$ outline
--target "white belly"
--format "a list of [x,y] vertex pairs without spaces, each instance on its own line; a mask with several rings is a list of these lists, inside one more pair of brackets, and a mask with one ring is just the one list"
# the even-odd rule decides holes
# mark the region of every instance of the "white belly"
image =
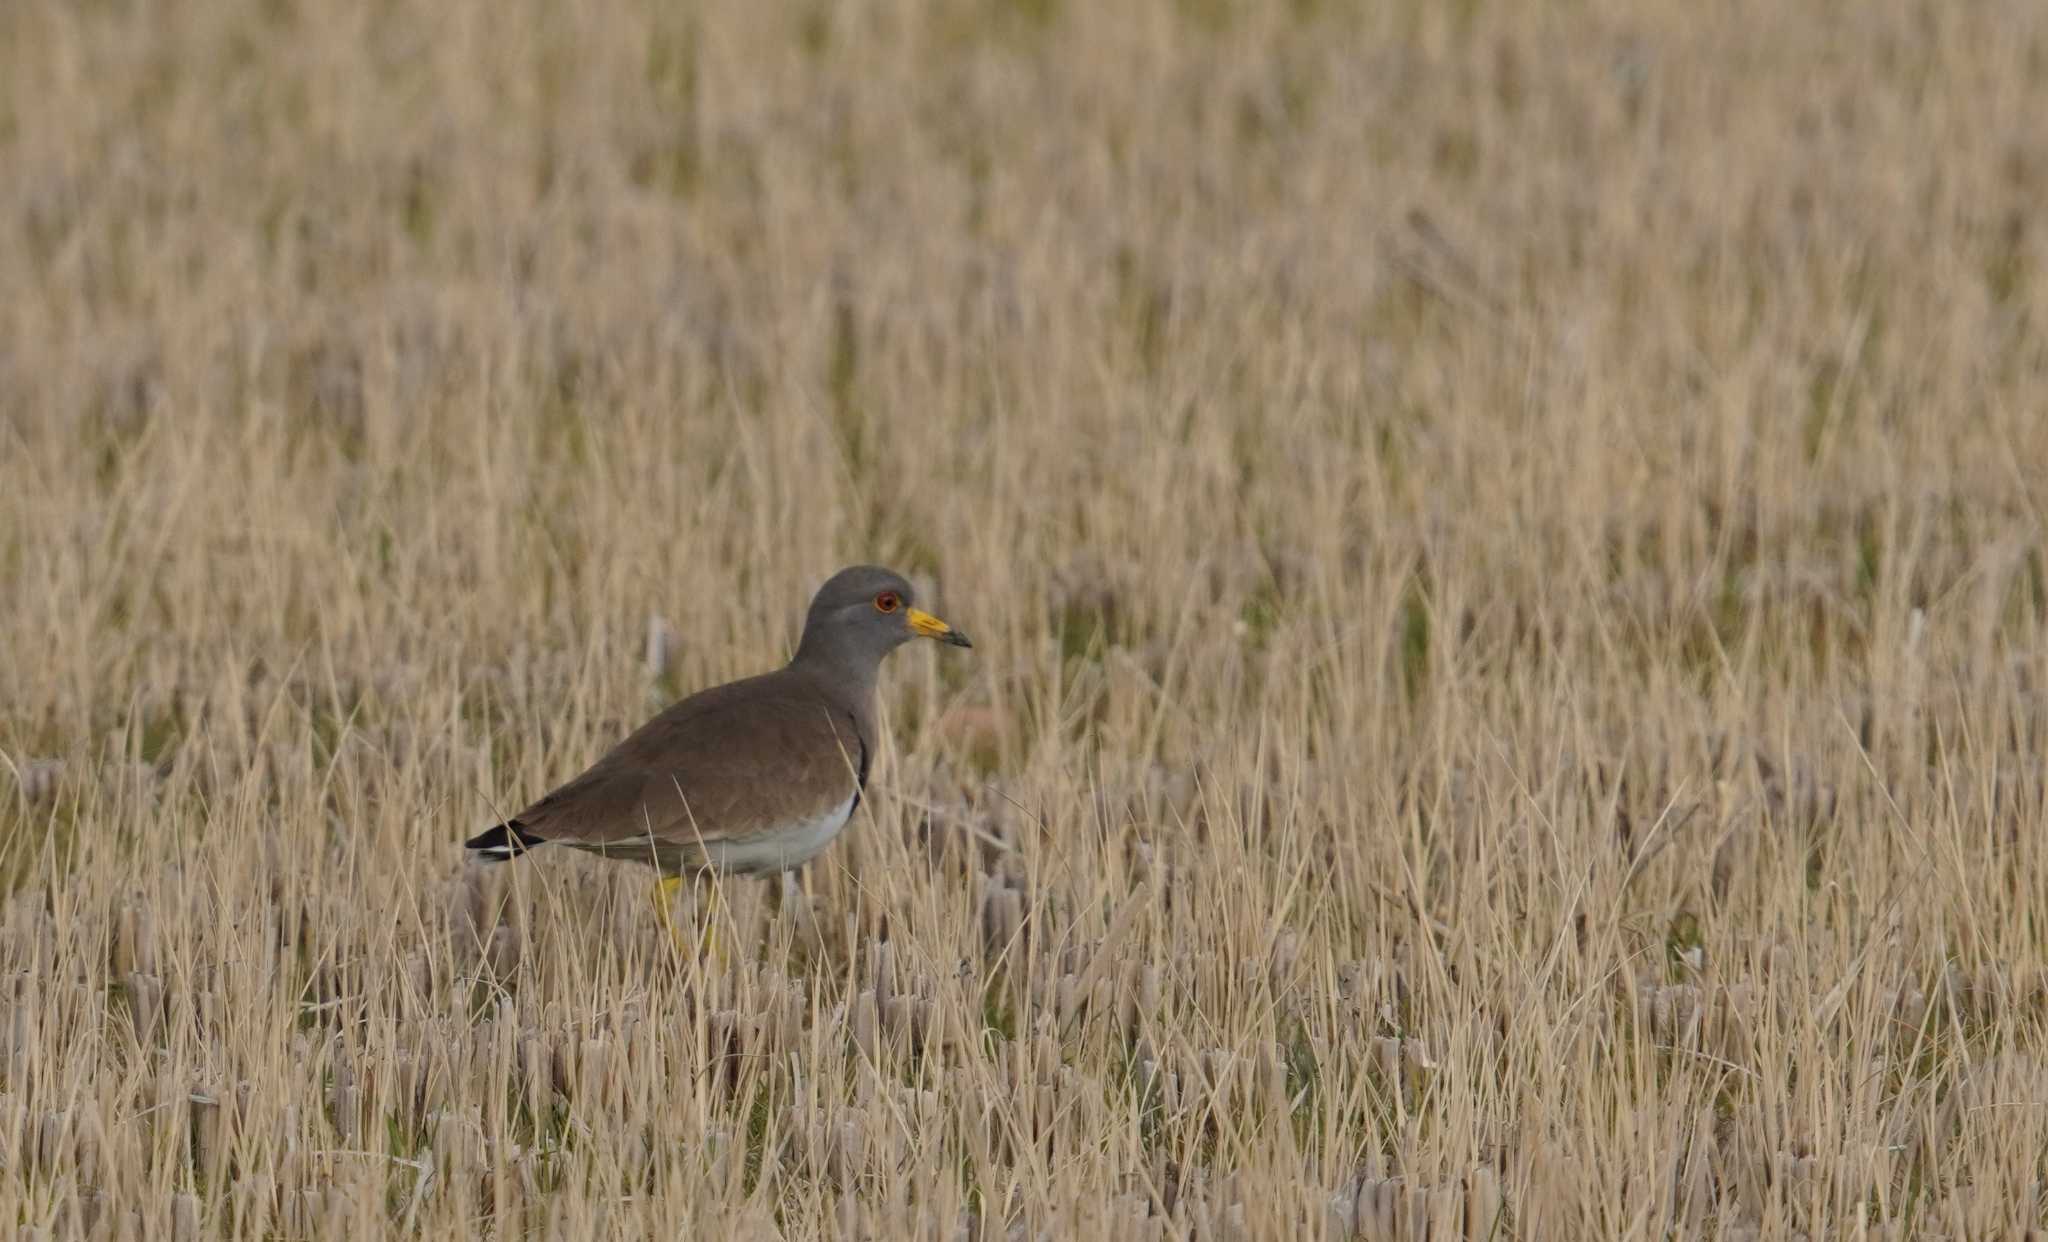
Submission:
[[850,795],[844,802],[813,819],[801,820],[782,828],[743,839],[707,842],[705,848],[706,861],[714,870],[730,874],[766,873],[783,871],[799,866],[821,852],[849,822],[856,795]]

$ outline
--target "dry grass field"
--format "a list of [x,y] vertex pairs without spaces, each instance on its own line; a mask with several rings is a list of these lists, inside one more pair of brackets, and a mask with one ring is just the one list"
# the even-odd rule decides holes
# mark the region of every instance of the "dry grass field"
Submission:
[[[668,1237],[943,1239],[2008,1238],[2048,1227],[2048,144],[2048,8],[2029,0],[1436,1],[730,0],[13,0],[0,10],[0,1222],[23,1238]],[[674,947],[648,907],[649,871],[555,856],[485,870],[459,842],[578,769],[665,701],[788,657],[809,591],[835,566],[872,559],[910,570],[977,650],[904,649],[883,673],[889,745],[853,829],[796,881],[734,883],[726,962]]]

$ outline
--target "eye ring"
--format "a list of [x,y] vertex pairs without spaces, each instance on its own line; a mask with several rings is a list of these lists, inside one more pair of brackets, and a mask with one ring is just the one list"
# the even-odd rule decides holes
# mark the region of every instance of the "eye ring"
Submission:
[[894,613],[903,605],[900,595],[892,591],[884,591],[876,596],[873,602],[877,611],[885,614]]

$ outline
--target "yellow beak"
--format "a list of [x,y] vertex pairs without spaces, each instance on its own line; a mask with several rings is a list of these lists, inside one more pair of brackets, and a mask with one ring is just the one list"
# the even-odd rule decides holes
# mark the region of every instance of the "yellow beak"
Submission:
[[935,639],[960,647],[967,648],[973,646],[967,637],[936,616],[913,607],[908,610],[906,616],[907,623],[913,632],[922,637]]

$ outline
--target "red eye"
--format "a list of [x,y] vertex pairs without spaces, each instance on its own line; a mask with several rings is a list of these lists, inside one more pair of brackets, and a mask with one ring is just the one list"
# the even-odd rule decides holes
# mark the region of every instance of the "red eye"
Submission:
[[901,605],[901,597],[894,592],[884,592],[875,597],[874,605],[877,610],[883,613],[892,613],[898,610]]

